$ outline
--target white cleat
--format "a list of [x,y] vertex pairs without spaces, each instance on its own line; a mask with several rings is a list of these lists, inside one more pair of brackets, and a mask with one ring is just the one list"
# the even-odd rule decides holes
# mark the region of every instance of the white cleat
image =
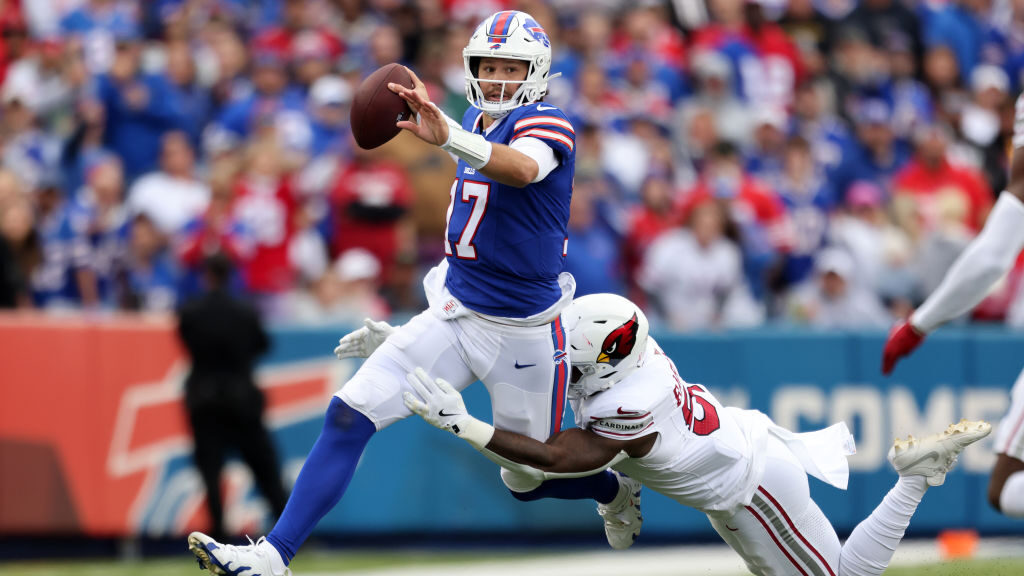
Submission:
[[627,549],[633,544],[640,532],[643,520],[640,507],[642,483],[614,470],[612,472],[619,479],[620,491],[616,498],[610,504],[598,504],[598,512],[604,520],[606,538],[613,549]]
[[192,532],[188,537],[189,550],[195,555],[200,567],[217,576],[291,576],[291,571],[285,565],[276,549],[262,537],[254,544],[250,538],[250,545],[237,546],[218,543],[212,538],[200,532]]
[[959,453],[967,446],[987,436],[991,431],[991,425],[983,421],[969,421],[963,418],[959,423],[951,424],[945,431],[920,439],[908,436],[907,440],[896,439],[888,454],[888,458],[900,476],[924,476],[929,486],[939,486],[943,484],[947,473],[956,464]]

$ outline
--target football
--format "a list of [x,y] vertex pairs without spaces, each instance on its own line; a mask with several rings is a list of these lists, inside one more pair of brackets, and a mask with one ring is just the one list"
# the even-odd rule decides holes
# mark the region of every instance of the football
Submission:
[[350,113],[350,125],[357,144],[364,149],[372,149],[378,147],[394,138],[402,130],[394,125],[399,121],[410,119],[412,113],[407,103],[387,87],[387,83],[396,83],[412,89],[414,84],[411,76],[404,66],[392,62],[378,69],[362,81],[354,97]]

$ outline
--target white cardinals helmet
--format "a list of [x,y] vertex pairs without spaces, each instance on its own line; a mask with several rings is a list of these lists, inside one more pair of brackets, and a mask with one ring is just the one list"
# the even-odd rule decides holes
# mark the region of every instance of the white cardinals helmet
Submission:
[[[466,80],[466,93],[469,103],[497,120],[521,105],[539,100],[546,94],[548,81],[555,76],[549,76],[552,59],[550,41],[544,29],[527,13],[518,11],[504,11],[493,14],[477,27],[463,52]],[[499,101],[486,101],[477,75],[480,59],[485,57],[514,59],[527,62],[529,66],[525,81],[500,81],[506,93],[512,96]]]
[[570,398],[587,397],[609,388],[623,379],[643,363],[649,335],[649,324],[643,312],[630,300],[614,294],[592,294],[575,299],[563,315],[570,332],[570,356],[572,371],[568,392]]

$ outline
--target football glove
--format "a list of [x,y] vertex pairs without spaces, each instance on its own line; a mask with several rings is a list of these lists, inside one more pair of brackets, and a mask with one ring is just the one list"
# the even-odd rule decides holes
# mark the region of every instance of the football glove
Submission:
[[882,372],[886,375],[890,374],[898,360],[914,351],[925,338],[926,334],[917,330],[909,321],[905,320],[896,325],[890,333],[884,347],[882,363]]
[[352,357],[361,358],[367,358],[397,329],[384,321],[377,322],[367,317],[364,321],[364,326],[346,335],[339,340],[339,345],[334,349],[334,353],[339,360]]
[[443,430],[447,430],[481,450],[490,440],[494,431],[493,427],[478,420],[469,414],[461,394],[443,379],[432,379],[423,368],[416,368],[415,372],[408,374],[406,378],[416,394],[406,391],[403,395],[404,404],[413,412],[433,426]]

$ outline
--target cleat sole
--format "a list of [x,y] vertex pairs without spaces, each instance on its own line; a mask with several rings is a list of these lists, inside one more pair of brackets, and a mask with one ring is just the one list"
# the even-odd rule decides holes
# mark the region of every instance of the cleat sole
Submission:
[[227,573],[211,560],[207,551],[197,536],[193,535],[189,535],[188,539],[189,549],[194,555],[201,568],[207,570],[208,572],[217,576],[222,576]]

